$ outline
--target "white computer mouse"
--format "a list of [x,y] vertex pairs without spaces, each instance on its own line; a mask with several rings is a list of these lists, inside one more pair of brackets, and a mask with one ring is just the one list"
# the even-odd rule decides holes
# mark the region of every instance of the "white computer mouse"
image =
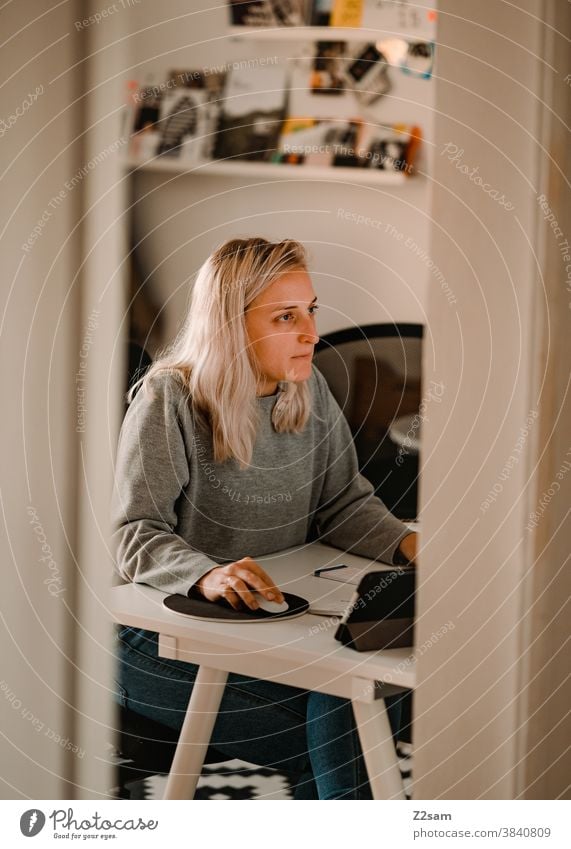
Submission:
[[257,592],[254,592],[253,595],[257,602],[260,609],[270,613],[281,613],[286,611],[290,608],[287,602],[280,603],[267,600],[264,596]]

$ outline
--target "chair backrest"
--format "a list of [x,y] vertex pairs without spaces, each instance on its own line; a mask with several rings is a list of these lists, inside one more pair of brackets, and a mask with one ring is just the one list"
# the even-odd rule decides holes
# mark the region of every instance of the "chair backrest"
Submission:
[[399,518],[412,519],[417,517],[418,446],[421,418],[419,412],[422,394],[421,377],[423,326],[418,324],[401,323],[397,324],[376,324],[344,329],[321,337],[313,361],[326,379],[333,395],[343,410],[352,431],[362,473],[374,484],[377,494]]
[[152,363],[152,358],[144,348],[136,342],[131,340],[128,344],[128,362],[127,387],[128,391],[134,383],[144,375]]

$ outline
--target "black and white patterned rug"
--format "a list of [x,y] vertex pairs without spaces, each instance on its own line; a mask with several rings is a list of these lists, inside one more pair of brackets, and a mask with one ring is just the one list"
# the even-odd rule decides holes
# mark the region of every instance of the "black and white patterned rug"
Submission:
[[[276,770],[260,767],[237,760],[205,766],[196,791],[195,800],[293,800],[293,789],[288,775]],[[131,799],[163,799],[167,780],[166,776],[155,776],[129,785]],[[406,798],[410,798],[410,790],[412,779],[412,757],[411,744],[399,742],[397,750]]]

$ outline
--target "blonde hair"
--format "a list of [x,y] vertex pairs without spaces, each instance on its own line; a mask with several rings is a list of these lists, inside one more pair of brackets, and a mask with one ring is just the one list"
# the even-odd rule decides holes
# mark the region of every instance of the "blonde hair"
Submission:
[[[216,249],[199,269],[193,289],[188,314],[182,329],[173,344],[160,354],[143,378],[136,382],[127,395],[129,402],[140,385],[148,392],[153,377],[165,370],[179,377],[189,394],[194,413],[212,431],[215,461],[221,462],[234,457],[243,468],[250,464],[258,426],[256,391],[260,375],[250,355],[244,314],[251,302],[284,272],[307,269],[307,259],[304,247],[300,242],[288,239],[273,243],[261,237],[228,240]],[[272,425],[277,432],[301,432],[310,414],[310,395],[306,382],[281,381],[276,402],[272,411]]]

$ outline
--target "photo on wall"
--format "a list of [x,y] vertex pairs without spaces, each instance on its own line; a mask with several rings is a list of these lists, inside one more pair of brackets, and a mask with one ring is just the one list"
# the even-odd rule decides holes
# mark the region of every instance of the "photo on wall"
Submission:
[[126,131],[129,136],[129,155],[131,159],[140,162],[153,158],[156,154],[159,142],[159,123],[161,112],[161,95],[162,91],[160,85],[147,84],[140,86],[134,80],[128,87],[128,104],[126,124]]
[[388,172],[400,172],[407,176],[413,175],[421,144],[421,129],[415,125],[383,125],[365,122],[361,119],[351,120],[302,116],[292,116],[285,120],[280,137],[277,151],[270,161],[300,166],[338,167],[377,170]]
[[406,55],[401,64],[401,70],[405,73],[424,79],[430,79],[432,75],[433,70],[435,46],[433,42],[409,42]]
[[201,162],[209,156],[219,108],[217,104],[224,83],[225,73],[207,74],[201,69],[172,70],[162,82],[140,88],[133,98],[135,105],[132,122],[132,133],[130,141],[130,156],[137,161],[146,161],[156,156],[174,157],[184,160],[185,164]]
[[377,29],[392,33],[392,37],[409,37],[434,41],[436,36],[437,13],[433,0],[388,0],[365,0],[362,18],[360,24],[363,28]]
[[229,8],[231,24],[235,26],[263,26],[267,27],[278,26],[300,26],[306,23],[306,0],[229,0]]
[[342,41],[335,42],[327,41],[321,41],[316,43],[310,78],[310,89],[313,94],[336,95],[342,94],[346,84],[344,72],[346,43]]
[[389,65],[385,56],[374,44],[370,43],[359,49],[352,62],[347,65],[345,72],[348,87],[362,104],[368,106],[377,101],[391,90],[391,81],[389,75]]
[[310,20],[312,25],[317,26],[348,27],[358,27],[362,25],[364,9],[367,0],[313,0],[311,7]]
[[324,119],[298,116],[288,118],[284,124],[279,143],[279,151],[274,158],[274,161],[305,166],[340,167],[359,167],[361,163],[358,156],[358,146],[361,128],[361,122],[357,120]]
[[192,154],[199,155],[199,138],[203,129],[200,111],[206,104],[208,97],[204,84],[204,79],[201,74],[191,85],[177,87],[166,92],[161,103],[161,116],[159,122],[159,142],[156,154],[180,157],[184,151],[186,158],[192,158]]
[[360,140],[360,146],[359,153],[364,167],[389,172],[401,172],[410,177],[414,172],[420,150],[422,138],[420,126],[399,124],[383,126],[376,126],[372,124],[368,124],[363,126]]
[[221,109],[212,157],[218,159],[245,159],[257,161],[270,161],[276,150],[283,122],[287,113],[287,69],[284,66],[241,68],[231,70],[228,77]]

